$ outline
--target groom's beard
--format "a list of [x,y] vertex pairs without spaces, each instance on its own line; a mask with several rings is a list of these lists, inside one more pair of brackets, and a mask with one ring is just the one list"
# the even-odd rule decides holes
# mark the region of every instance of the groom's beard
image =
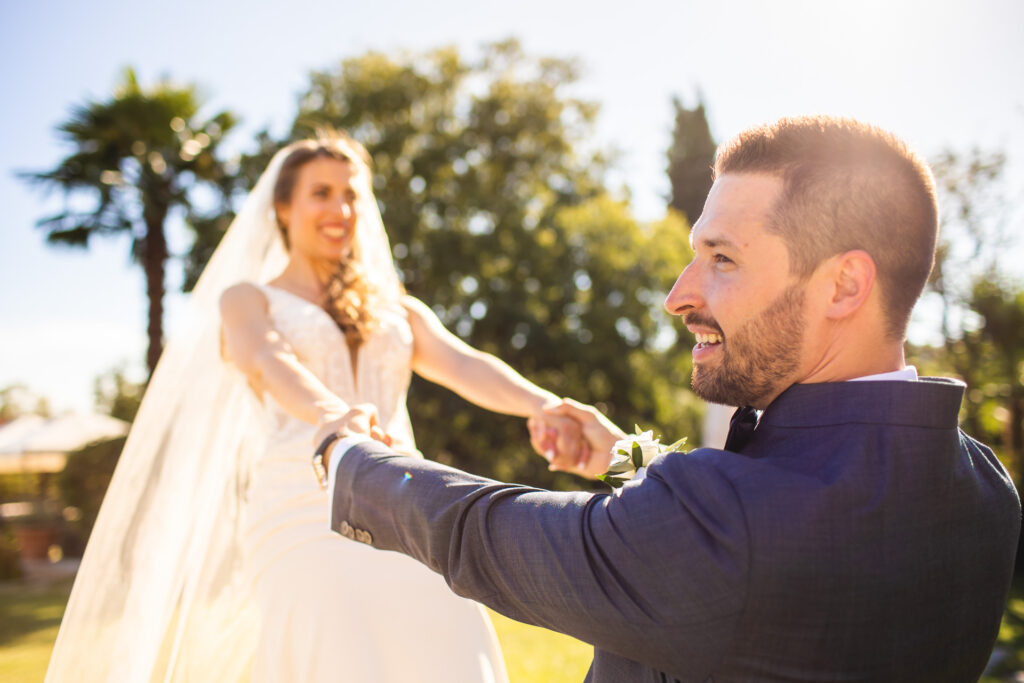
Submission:
[[[714,365],[693,363],[692,388],[697,395],[706,401],[727,405],[764,407],[766,401],[786,388],[798,366],[803,333],[804,317],[803,313],[804,289],[801,282],[789,287],[755,318],[747,322],[728,338],[723,338],[720,357]],[[705,324],[720,329],[713,320],[700,320]],[[695,315],[686,318],[688,324],[697,320]]]

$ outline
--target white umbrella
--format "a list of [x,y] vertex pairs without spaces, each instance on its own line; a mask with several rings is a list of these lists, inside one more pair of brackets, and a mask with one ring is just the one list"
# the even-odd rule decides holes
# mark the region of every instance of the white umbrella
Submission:
[[129,425],[124,421],[101,414],[70,414],[47,419],[36,415],[22,416],[0,427],[0,473],[59,472],[65,467],[67,454],[95,442],[116,438],[127,433]]

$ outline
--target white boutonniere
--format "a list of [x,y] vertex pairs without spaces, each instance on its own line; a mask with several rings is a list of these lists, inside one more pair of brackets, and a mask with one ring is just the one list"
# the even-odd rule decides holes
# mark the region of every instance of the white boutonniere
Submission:
[[644,431],[635,425],[636,433],[628,435],[623,439],[616,441],[611,450],[612,458],[608,470],[597,478],[617,490],[632,478],[643,478],[647,465],[657,456],[665,453],[678,452],[687,441],[685,437],[669,445],[660,444],[660,438],[653,437],[653,430]]

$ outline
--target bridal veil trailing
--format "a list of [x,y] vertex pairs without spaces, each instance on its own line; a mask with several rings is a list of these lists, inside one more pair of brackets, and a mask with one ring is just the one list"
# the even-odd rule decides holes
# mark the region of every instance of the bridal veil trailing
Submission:
[[[228,681],[246,677],[256,636],[252,600],[240,570],[239,514],[246,487],[247,458],[261,450],[265,417],[241,374],[221,361],[218,302],[223,289],[241,281],[264,282],[284,268],[287,258],[273,213],[273,188],[282,162],[294,146],[279,151],[255,186],[212,257],[189,300],[185,320],[163,352],[122,453],[91,536],[67,606],[47,674],[46,681]],[[379,296],[398,301],[401,290],[374,196],[368,184],[370,172],[357,174],[366,187],[359,195],[360,222],[354,249]]]

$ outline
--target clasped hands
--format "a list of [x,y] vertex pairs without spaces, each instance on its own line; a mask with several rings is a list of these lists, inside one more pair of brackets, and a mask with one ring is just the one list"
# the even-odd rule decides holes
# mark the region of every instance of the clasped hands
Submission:
[[[531,444],[537,452],[548,461],[550,470],[571,472],[593,478],[607,470],[611,457],[611,449],[615,441],[625,437],[625,433],[595,408],[569,399],[548,402],[527,419]],[[349,407],[347,411],[326,411],[319,421],[319,426],[313,444],[318,444],[331,434],[339,434],[343,437],[355,434],[363,434],[389,445],[393,443],[392,437],[381,427],[375,406],[371,404],[357,404]]]
[[567,398],[546,405],[527,420],[531,444],[537,452],[549,462],[549,469],[553,471],[569,471],[592,479],[607,471],[611,458],[611,449],[616,441],[625,437],[625,433],[595,408]]

